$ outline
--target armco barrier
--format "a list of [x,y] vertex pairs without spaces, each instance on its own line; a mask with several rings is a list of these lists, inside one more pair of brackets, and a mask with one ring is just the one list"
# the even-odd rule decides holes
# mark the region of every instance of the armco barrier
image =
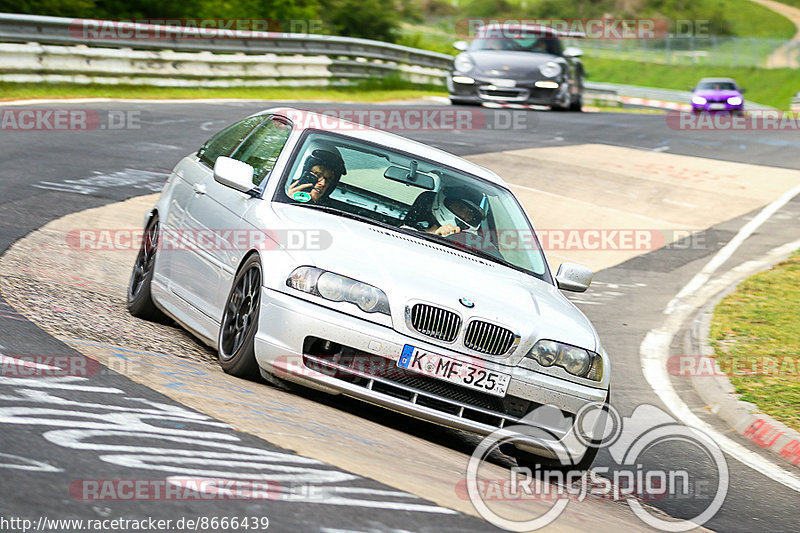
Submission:
[[219,31],[220,38],[212,38],[214,30],[205,29],[193,36],[180,38],[126,39],[131,29],[167,34],[169,28],[144,24],[125,24],[103,21],[105,28],[124,27],[125,31],[101,32],[89,39],[81,37],[82,21],[76,19],[0,13],[0,81],[65,81],[81,83],[126,83],[181,86],[322,85],[356,79],[394,75],[415,83],[443,84],[445,75],[452,62],[452,56],[377,41],[321,35],[231,31]]
[[[444,79],[452,64],[452,56],[388,43],[363,39],[322,35],[221,30],[222,38],[207,38],[214,30],[202,29],[190,38],[124,39],[125,32],[99,32],[90,39],[82,38],[80,30],[85,21],[78,19],[0,13],[0,82],[58,82],[193,87],[282,86],[290,87],[344,84],[356,80],[393,75],[414,83],[444,85]],[[586,82],[586,99],[600,105],[619,105],[621,97],[632,97],[671,102],[689,102],[689,92],[604,83]],[[165,33],[166,27],[141,24],[124,24],[128,34],[132,28],[145,32],[159,30]],[[95,21],[112,28],[119,22]],[[183,29],[184,37],[192,31]]]

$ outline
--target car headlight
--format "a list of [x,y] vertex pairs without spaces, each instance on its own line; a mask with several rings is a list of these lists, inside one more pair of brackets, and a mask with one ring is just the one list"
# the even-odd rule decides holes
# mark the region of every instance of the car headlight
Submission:
[[556,77],[562,73],[562,67],[558,63],[552,61],[539,65],[539,70],[543,76],[550,78]]
[[371,285],[337,274],[313,267],[304,266],[296,268],[286,280],[287,286],[332,301],[338,302],[345,301],[357,306],[366,313],[381,313],[391,315],[387,295],[381,290]]
[[692,103],[698,105],[703,105],[707,103],[707,99],[701,96],[693,96],[692,99]]
[[529,354],[532,357],[543,366],[548,367],[554,365],[559,355],[559,344],[553,341],[544,340],[536,343]]
[[580,348],[550,340],[539,340],[526,355],[545,367],[556,365],[562,367],[570,374],[596,381],[602,381],[603,375],[603,367],[602,358],[599,354]]
[[742,97],[736,96],[732,96],[727,99],[727,103],[731,105],[741,105],[743,101]]
[[463,84],[473,84],[475,83],[475,79],[471,77],[467,76],[454,75],[456,76],[452,76],[452,80],[454,83]]
[[455,59],[454,64],[455,70],[461,72],[466,73],[471,71],[474,67],[474,63],[467,54],[459,54]]

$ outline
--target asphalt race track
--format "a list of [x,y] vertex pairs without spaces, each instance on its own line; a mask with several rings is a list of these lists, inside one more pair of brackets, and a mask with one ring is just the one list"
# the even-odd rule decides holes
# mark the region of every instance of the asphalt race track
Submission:
[[[84,131],[0,131],[0,304],[0,357],[4,364],[16,356],[91,356],[110,367],[87,378],[20,378],[0,373],[0,516],[33,520],[138,518],[171,519],[209,517],[267,518],[276,531],[493,531],[455,486],[478,439],[340,398],[307,393],[295,395],[223,375],[213,363],[213,354],[179,329],[135,321],[122,307],[132,255],[69,255],[59,231],[88,227],[136,228],[153,199],[140,197],[157,193],[173,165],[225,125],[272,104],[260,102],[88,102],[0,107],[4,109],[80,109],[130,118],[125,126]],[[667,248],[589,252],[558,250],[548,253],[552,264],[574,258],[598,270],[589,292],[570,296],[595,324],[613,361],[613,406],[628,418],[643,404],[670,413],[643,375],[639,349],[647,332],[662,325],[665,306],[761,208],[800,182],[800,140],[794,131],[687,131],[671,129],[662,114],[566,113],[460,108],[481,115],[481,127],[459,131],[407,130],[396,132],[496,169],[515,189],[538,228],[644,228],[662,231]],[[730,484],[723,505],[703,527],[720,532],[797,532],[798,491],[726,455]],[[151,480],[179,488],[187,476],[269,480],[275,484],[265,498],[232,500],[141,498],[81,498],[77,490],[93,480]],[[679,442],[667,442],[651,448],[637,460],[642,470],[687,470],[696,483],[687,498],[646,498],[644,503],[675,519],[690,519],[707,505],[716,481],[706,458]],[[720,275],[800,237],[800,198],[795,197],[775,213],[717,270]],[[575,502],[550,528],[557,531],[647,529],[620,500]],[[780,464],[753,443],[737,435],[706,410],[688,380],[673,377],[672,384],[693,412],[723,435],[766,460]],[[620,466],[608,450],[601,450],[594,466],[612,474]],[[492,467],[503,473],[514,461],[500,452],[492,456]],[[684,330],[675,337],[670,354],[686,354]],[[344,109],[344,104],[307,104],[306,109]],[[136,374],[144,364],[151,373]]]

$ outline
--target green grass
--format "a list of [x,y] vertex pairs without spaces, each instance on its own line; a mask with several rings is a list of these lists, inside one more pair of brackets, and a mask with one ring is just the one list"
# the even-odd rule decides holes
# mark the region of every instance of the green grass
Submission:
[[793,95],[800,90],[800,70],[792,69],[736,68],[689,66],[677,66],[631,61],[595,58],[584,58],[589,81],[616,83],[683,90],[687,90],[696,84],[700,78],[713,76],[732,77],[743,87],[747,89],[744,99],[781,109],[788,110]]
[[800,430],[800,334],[798,319],[800,315],[800,249],[787,260],[774,266],[771,270],[756,275],[743,282],[736,291],[721,301],[716,307],[711,326],[710,336],[720,368],[730,376],[732,383],[743,400],[756,404],[759,409],[796,430]]
[[408,84],[404,86],[400,83],[391,80],[385,83],[377,82],[366,82],[354,87],[322,88],[166,88],[139,86],[94,85],[68,84],[30,84],[0,83],[0,100],[51,98],[101,98],[152,99],[204,99],[215,98],[279,100],[312,100],[374,102],[418,98],[431,95],[446,96],[446,92],[443,88],[433,87],[418,87]]
[[718,2],[722,7],[728,21],[733,35],[774,39],[791,39],[796,32],[796,27],[788,18],[750,0],[725,0]]

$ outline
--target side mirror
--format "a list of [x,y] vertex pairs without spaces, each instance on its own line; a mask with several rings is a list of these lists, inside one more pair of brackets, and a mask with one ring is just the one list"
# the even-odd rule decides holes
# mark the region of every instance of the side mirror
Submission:
[[453,43],[454,48],[460,51],[466,51],[468,48],[468,43],[465,41],[461,40]]
[[593,271],[583,266],[571,263],[562,263],[559,267],[556,276],[557,285],[559,289],[575,292],[585,292],[590,286],[593,276]]
[[689,87],[689,91],[692,92],[694,92],[696,89],[696,87]]
[[581,48],[570,46],[571,47],[567,47],[563,52],[564,57],[573,57],[575,58],[580,57],[584,54]]
[[742,94],[746,92],[746,89],[742,88],[740,88],[738,89],[741,94],[742,92]]
[[227,157],[219,156],[216,161],[214,167],[214,179],[218,182],[241,192],[250,193],[256,187],[253,182],[254,168],[249,164]]

